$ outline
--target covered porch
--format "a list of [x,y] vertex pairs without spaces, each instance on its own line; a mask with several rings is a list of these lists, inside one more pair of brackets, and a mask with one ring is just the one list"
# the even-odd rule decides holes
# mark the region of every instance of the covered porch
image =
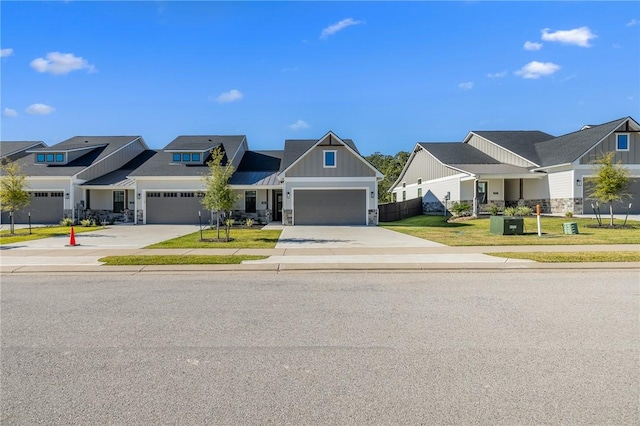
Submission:
[[551,213],[546,173],[520,172],[517,173],[480,173],[461,179],[461,201],[465,201],[472,205],[473,215],[487,214],[496,208],[503,212],[506,207],[527,206],[533,209],[539,204],[543,212]]

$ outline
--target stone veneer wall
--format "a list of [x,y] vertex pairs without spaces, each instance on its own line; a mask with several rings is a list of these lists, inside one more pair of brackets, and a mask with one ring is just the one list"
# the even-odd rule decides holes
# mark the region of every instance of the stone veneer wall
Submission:
[[371,226],[376,226],[378,223],[378,210],[376,209],[369,209],[368,212],[368,225]]
[[553,213],[562,213],[571,212],[575,214],[584,214],[584,207],[583,198],[566,198],[562,199],[550,199],[551,211]]
[[283,225],[292,225],[292,209],[283,209],[283,213],[282,222]]
[[445,208],[443,204],[441,202],[437,201],[427,202],[423,201],[422,206],[423,214],[444,213]]

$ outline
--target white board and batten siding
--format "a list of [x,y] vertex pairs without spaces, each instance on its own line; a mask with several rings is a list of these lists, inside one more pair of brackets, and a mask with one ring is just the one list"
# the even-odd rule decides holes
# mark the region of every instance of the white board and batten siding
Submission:
[[398,186],[402,186],[402,182],[406,182],[406,185],[417,184],[419,178],[424,182],[429,181],[459,174],[459,171],[457,171],[445,166],[424,149],[420,149],[416,154],[404,174],[401,181]]
[[530,167],[536,165],[520,157],[494,143],[491,142],[473,133],[467,143],[499,161],[503,163],[509,164],[521,167]]
[[548,174],[549,192],[549,198],[554,199],[565,199],[574,198],[575,187],[574,180],[574,171],[572,170],[565,171]]

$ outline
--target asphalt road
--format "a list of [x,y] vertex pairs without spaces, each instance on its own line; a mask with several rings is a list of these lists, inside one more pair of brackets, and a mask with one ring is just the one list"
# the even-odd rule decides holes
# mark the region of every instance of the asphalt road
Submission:
[[378,273],[259,273],[155,275],[3,275],[1,298],[1,424],[206,424],[639,424],[640,376],[640,313],[638,271],[543,272],[537,271],[491,272]]

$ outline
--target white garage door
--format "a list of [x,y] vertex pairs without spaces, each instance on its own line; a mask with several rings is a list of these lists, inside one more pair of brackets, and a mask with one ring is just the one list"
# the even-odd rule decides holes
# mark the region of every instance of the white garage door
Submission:
[[294,225],[366,225],[367,208],[366,200],[367,191],[362,189],[356,190],[343,190],[294,190],[293,221]]

